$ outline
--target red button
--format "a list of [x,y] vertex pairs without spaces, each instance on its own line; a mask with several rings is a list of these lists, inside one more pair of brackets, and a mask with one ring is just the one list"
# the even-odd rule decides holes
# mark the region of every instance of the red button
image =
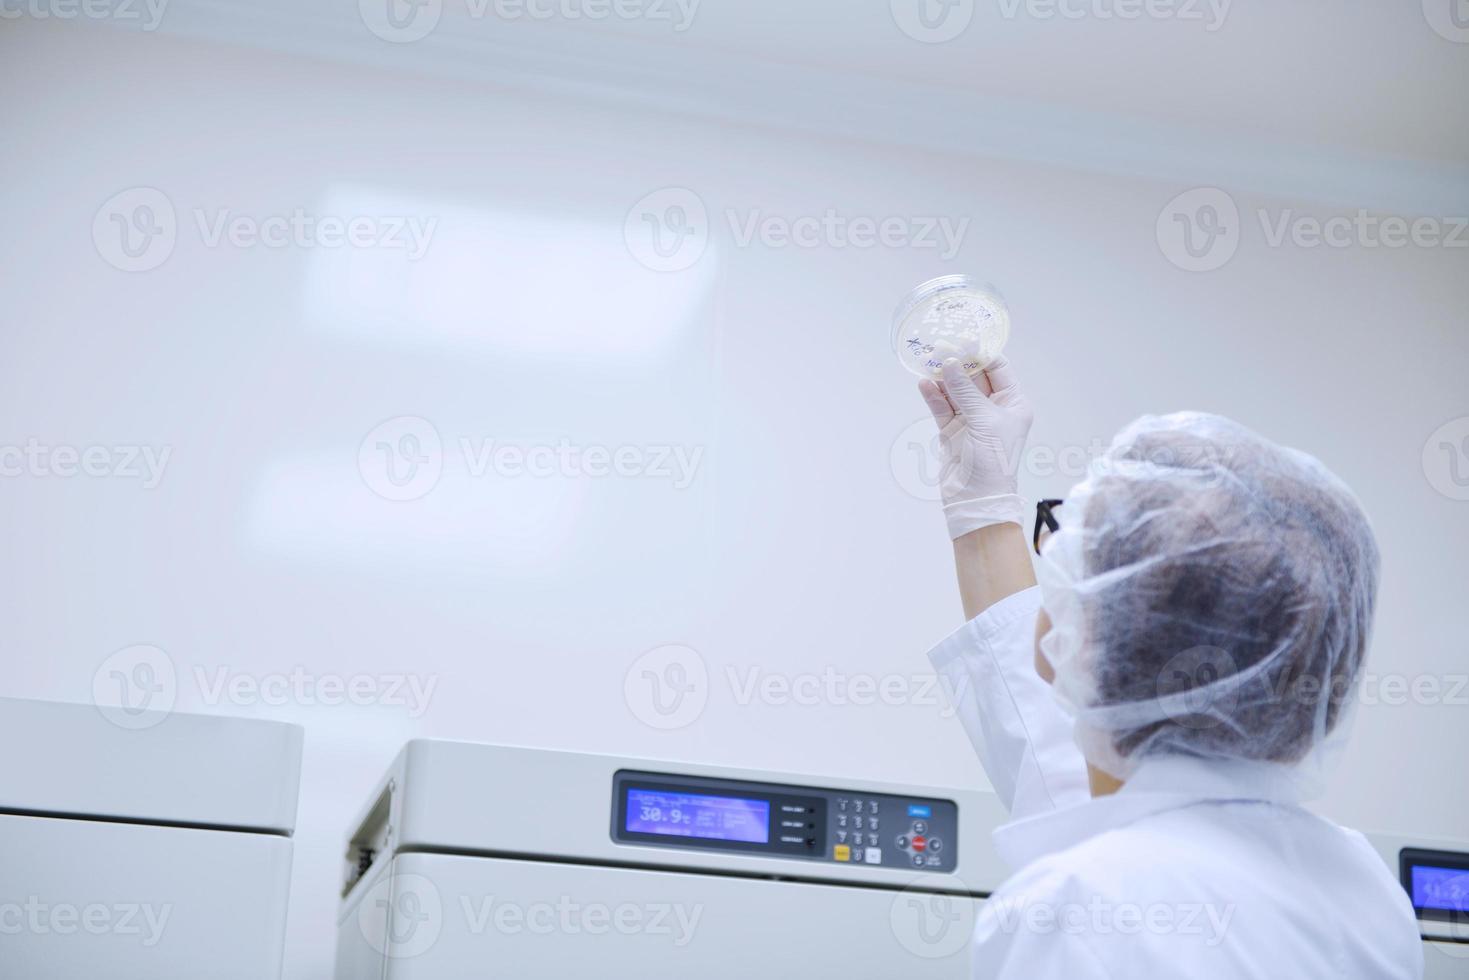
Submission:
[[922,852],[925,850],[927,842],[925,837],[919,836],[913,837],[911,842],[912,848],[915,852]]

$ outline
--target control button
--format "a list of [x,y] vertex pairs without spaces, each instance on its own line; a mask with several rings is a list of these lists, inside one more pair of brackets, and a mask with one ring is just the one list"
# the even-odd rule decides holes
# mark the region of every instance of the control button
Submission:
[[912,864],[916,867],[922,867],[924,862],[924,856],[917,854],[912,855]]
[[878,818],[874,816],[875,817],[869,817],[868,824],[869,829],[875,830],[879,829],[879,823]]
[[851,860],[851,851],[850,847],[844,844],[839,844],[834,847],[833,858],[839,862],[846,862]]
[[910,843],[910,838],[905,835],[901,835],[896,838],[896,846],[902,850],[908,850]]
[[878,844],[878,835],[875,833],[868,833],[868,842],[869,846],[876,847]]
[[860,831],[864,826],[864,818],[861,816],[855,816],[853,820],[853,826]]
[[907,815],[911,818],[929,819],[932,815],[930,807],[926,805],[914,804],[910,804],[907,809]]
[[836,833],[838,843],[846,843],[848,834],[848,832],[844,830],[838,830]]
[[935,853],[940,852],[943,848],[943,843],[942,839],[935,837],[929,837],[927,844],[927,848],[930,853]]
[[846,814],[839,814],[837,817],[837,823],[839,827],[846,827],[847,825],[848,818]]
[[848,801],[844,798],[838,798],[838,809],[841,811],[846,811]]
[[926,835],[928,832],[928,824],[922,820],[915,820],[912,826],[912,833],[915,835]]
[[879,806],[879,802],[875,800],[869,802],[869,812],[874,815],[878,813]]
[[881,849],[874,847],[868,847],[865,851],[865,860],[867,864],[881,864]]
[[912,840],[912,849],[916,852],[922,852],[926,849],[927,843],[926,837],[916,836]]

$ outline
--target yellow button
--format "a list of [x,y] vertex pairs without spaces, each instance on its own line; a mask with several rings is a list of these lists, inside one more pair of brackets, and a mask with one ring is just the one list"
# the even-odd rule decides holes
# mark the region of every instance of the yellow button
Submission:
[[851,853],[849,845],[835,845],[834,850],[834,860],[844,862],[851,860]]

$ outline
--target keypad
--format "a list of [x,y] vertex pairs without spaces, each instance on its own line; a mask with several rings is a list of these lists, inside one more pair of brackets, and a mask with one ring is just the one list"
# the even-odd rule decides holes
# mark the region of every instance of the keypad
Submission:
[[[935,819],[946,828],[953,828],[953,810],[941,804],[912,802],[898,797],[853,795],[835,797],[831,803],[830,829],[833,859],[848,863],[931,870],[953,869],[953,861],[945,852],[946,842],[932,830]],[[843,858],[835,858],[836,848],[842,848]]]

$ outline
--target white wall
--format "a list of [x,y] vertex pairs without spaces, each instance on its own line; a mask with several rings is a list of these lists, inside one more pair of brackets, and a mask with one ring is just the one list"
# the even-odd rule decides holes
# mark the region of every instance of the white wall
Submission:
[[[1238,254],[1219,271],[1189,274],[1168,262],[1154,237],[1158,212],[1182,187],[629,112],[157,37],[12,22],[0,30],[1,208],[14,232],[0,240],[0,445],[170,447],[163,482],[31,474],[0,479],[0,639],[5,695],[86,701],[103,658],[131,643],[158,644],[176,663],[179,709],[287,719],[308,727],[288,975],[319,977],[330,961],[339,842],[363,795],[404,738],[431,735],[948,784],[984,781],[959,725],[934,704],[742,703],[726,672],[922,678],[927,647],[961,620],[938,509],[906,492],[901,436],[925,409],[887,347],[889,310],[910,285],[935,274],[974,270],[999,283],[1014,307],[1013,355],[1039,409],[1034,447],[1087,447],[1139,413],[1191,408],[1222,412],[1320,456],[1360,492],[1377,525],[1387,564],[1372,671],[1449,680],[1464,675],[1462,585],[1469,577],[1469,505],[1436,492],[1421,455],[1430,432],[1467,413],[1469,250],[1269,247],[1249,218]],[[374,497],[358,471],[358,444],[385,418],[426,417],[445,439],[702,448],[698,477],[683,490],[662,479],[472,478],[451,451],[440,484],[424,499],[400,504]],[[1362,826],[1468,836],[1469,791],[1453,749],[1464,744],[1469,706],[1367,704],[1327,812]],[[402,213],[438,218],[434,243],[418,263],[366,251],[204,245],[192,213],[289,214],[295,209],[340,215]],[[948,216],[973,220],[959,256],[944,262],[930,249],[738,247],[722,215],[727,208],[793,219],[833,208],[847,216]],[[426,711],[210,698],[200,681],[297,669],[317,678],[409,674],[437,686]],[[690,271],[660,276],[639,266],[623,245],[623,219],[641,196],[668,185],[694,189],[714,217],[712,250]],[[93,215],[116,192],[139,185],[164,190],[180,216],[177,246],[157,270],[125,274],[102,260],[92,240]],[[624,698],[624,674],[643,652],[673,642],[697,649],[712,676],[707,707],[693,725],[667,733],[641,723]],[[1028,473],[1023,492],[1063,494],[1069,477]],[[1235,190],[1242,212],[1294,206]]]

